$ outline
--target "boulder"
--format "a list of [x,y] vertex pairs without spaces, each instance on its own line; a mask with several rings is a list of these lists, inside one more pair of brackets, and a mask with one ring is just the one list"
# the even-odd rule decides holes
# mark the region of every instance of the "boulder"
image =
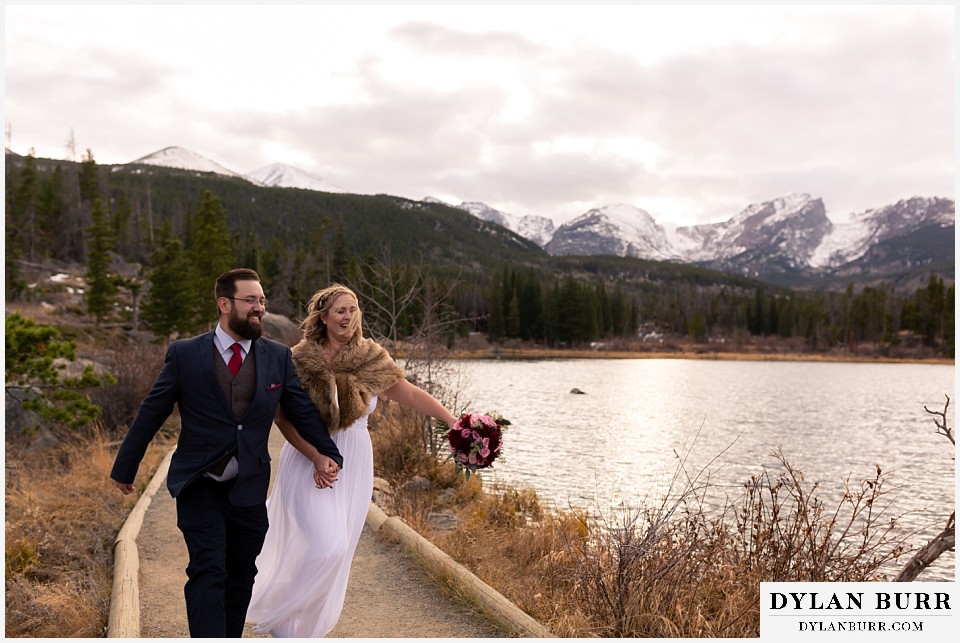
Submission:
[[387,515],[395,515],[394,490],[388,481],[379,477],[374,477],[373,484],[373,494],[372,501],[378,505]]
[[263,316],[263,332],[264,336],[289,346],[293,346],[301,340],[301,332],[297,325],[287,317],[267,312]]

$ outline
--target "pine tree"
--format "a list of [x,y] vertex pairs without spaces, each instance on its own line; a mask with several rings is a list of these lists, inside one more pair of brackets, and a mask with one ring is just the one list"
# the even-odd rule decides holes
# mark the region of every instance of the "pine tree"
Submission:
[[189,254],[192,267],[192,285],[195,321],[198,328],[202,328],[215,318],[215,307],[211,304],[213,283],[218,276],[232,268],[234,259],[232,239],[227,224],[227,215],[218,198],[208,190],[204,190],[199,208],[193,222]]
[[194,320],[195,308],[192,285],[187,278],[193,271],[181,241],[170,236],[168,228],[164,227],[158,235],[158,248],[153,254],[151,260],[152,269],[148,273],[147,278],[150,284],[149,293],[142,309],[142,317],[156,334],[166,337],[176,334],[190,334],[197,328]]
[[10,234],[10,226],[5,226],[5,244],[6,248],[5,257],[5,296],[7,300],[13,299],[21,297],[27,288],[27,284],[23,277],[19,263],[22,258],[21,250],[14,244]]
[[91,203],[100,196],[99,170],[94,158],[92,150],[88,149],[86,155],[81,163],[81,169],[79,180],[80,198],[82,202],[87,202]]
[[61,234],[62,222],[66,212],[66,201],[64,193],[65,178],[62,166],[58,163],[49,179],[43,182],[41,189],[38,216],[39,233],[38,244],[38,252],[44,257],[51,257],[58,249],[59,234]]
[[492,340],[497,341],[503,338],[506,332],[506,325],[503,307],[502,283],[500,279],[495,279],[487,298],[489,309],[487,320],[486,329],[488,337]]
[[129,226],[132,214],[130,204],[125,192],[122,192],[118,195],[112,223],[114,237],[118,247],[129,247],[129,240],[130,233]]
[[76,342],[64,339],[58,327],[39,324],[14,312],[5,318],[5,354],[6,396],[21,402],[24,409],[37,412],[48,426],[77,430],[90,425],[100,414],[101,408],[91,401],[87,391],[105,384],[114,384],[117,380],[109,373],[94,374],[93,366],[88,364],[80,376],[67,377],[57,365],[58,360],[76,361]]
[[331,279],[333,282],[344,283],[347,279],[350,255],[347,246],[345,227],[341,220],[337,227],[337,231],[335,236],[331,260]]
[[512,338],[516,338],[520,336],[520,330],[521,324],[520,315],[519,298],[515,289],[509,303],[506,323],[507,335]]
[[37,215],[40,187],[40,182],[35,158],[32,152],[25,158],[23,168],[16,182],[12,204],[7,214],[6,223],[11,238],[21,256],[29,261],[37,261],[36,250],[38,232]]
[[93,200],[92,223],[87,230],[87,277],[88,287],[86,293],[88,313],[94,316],[98,326],[111,312],[116,291],[116,283],[110,271],[111,258],[110,253],[114,243],[111,223],[109,214],[104,208],[100,197]]
[[539,280],[531,274],[527,274],[518,288],[519,294],[520,337],[525,340],[543,337],[542,304],[541,288]]

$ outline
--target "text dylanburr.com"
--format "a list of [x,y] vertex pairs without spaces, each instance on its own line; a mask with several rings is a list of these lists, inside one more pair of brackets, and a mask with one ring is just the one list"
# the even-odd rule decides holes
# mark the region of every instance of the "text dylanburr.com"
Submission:
[[873,640],[886,638],[901,641],[933,641],[954,640],[960,624],[954,617],[957,598],[957,584],[953,582],[914,582],[910,583],[761,583],[760,639],[772,641],[824,638],[831,640]]

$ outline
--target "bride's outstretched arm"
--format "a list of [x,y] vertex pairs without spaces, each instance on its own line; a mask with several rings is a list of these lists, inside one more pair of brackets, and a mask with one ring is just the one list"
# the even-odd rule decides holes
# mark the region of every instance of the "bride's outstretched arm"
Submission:
[[456,423],[457,418],[451,413],[430,394],[416,386],[406,380],[401,380],[382,393],[382,396],[418,412],[442,421],[451,426]]
[[297,450],[313,463],[315,471],[315,480],[318,487],[323,488],[331,486],[336,480],[339,468],[333,460],[319,452],[311,443],[304,439],[284,413],[282,409],[278,407],[275,418],[275,422],[286,440]]

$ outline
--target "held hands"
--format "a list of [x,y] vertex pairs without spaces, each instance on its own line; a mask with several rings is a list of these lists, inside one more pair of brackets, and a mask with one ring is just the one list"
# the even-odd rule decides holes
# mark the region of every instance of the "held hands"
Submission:
[[324,455],[318,454],[313,458],[314,472],[314,480],[317,488],[322,489],[332,487],[334,482],[338,479],[339,467],[335,461]]

